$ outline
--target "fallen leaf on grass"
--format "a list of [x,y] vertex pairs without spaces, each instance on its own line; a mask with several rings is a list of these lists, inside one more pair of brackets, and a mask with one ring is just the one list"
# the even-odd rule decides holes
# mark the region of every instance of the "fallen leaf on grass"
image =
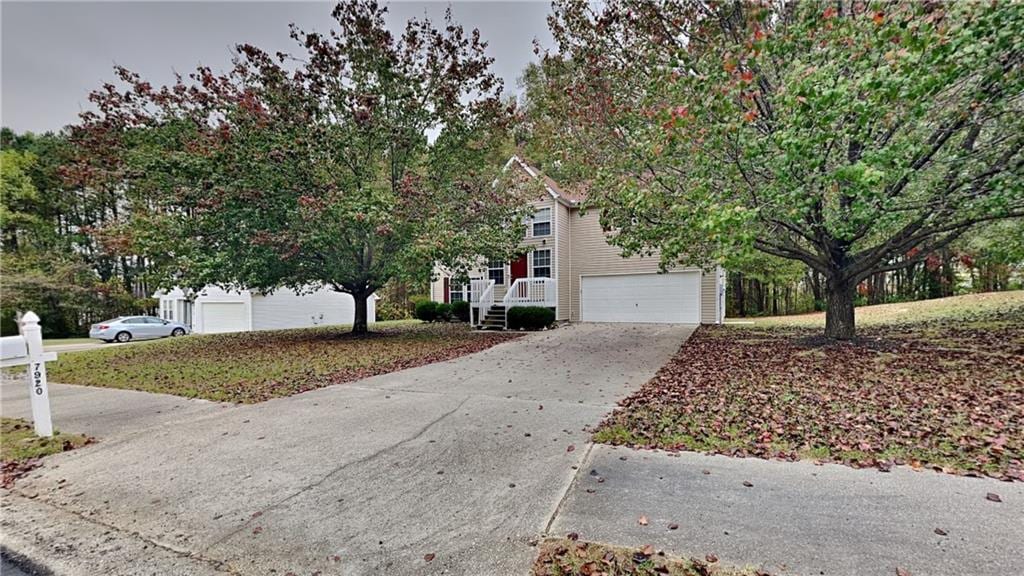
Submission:
[[[1015,302],[1008,310],[972,314],[968,323],[959,318],[862,327],[858,341],[839,344],[822,339],[817,328],[786,326],[740,328],[707,326],[699,328],[659,372],[618,407],[594,432],[593,440],[613,445],[788,460],[805,459],[886,470],[898,465],[1009,480],[1024,480],[1018,455],[1024,450],[1024,407],[1016,381],[1024,369],[1020,345],[1024,336],[1024,305]],[[969,413],[971,433],[961,434],[958,421]]]

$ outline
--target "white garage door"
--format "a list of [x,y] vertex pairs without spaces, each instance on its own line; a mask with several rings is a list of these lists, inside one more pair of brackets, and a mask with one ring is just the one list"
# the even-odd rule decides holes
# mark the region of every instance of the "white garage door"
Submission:
[[581,320],[596,322],[677,323],[700,323],[700,272],[677,272],[675,273],[596,276],[586,276],[581,278]]
[[247,331],[248,327],[245,316],[245,304],[238,302],[206,302],[201,304],[202,328],[204,333],[217,333]]

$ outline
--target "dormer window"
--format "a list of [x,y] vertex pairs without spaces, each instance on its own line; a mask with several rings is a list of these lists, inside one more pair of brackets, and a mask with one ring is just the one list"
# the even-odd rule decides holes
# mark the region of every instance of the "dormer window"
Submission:
[[531,224],[531,237],[547,236],[551,234],[551,208],[549,207],[538,209],[533,216]]

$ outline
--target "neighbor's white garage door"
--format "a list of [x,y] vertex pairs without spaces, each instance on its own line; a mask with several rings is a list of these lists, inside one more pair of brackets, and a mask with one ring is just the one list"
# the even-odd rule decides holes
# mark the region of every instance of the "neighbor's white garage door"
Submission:
[[581,277],[581,320],[596,322],[677,323],[700,323],[700,272],[674,272],[676,273],[593,276]]
[[245,316],[246,307],[244,303],[238,302],[206,302],[201,304],[202,326],[204,333],[217,333],[247,331],[248,327]]

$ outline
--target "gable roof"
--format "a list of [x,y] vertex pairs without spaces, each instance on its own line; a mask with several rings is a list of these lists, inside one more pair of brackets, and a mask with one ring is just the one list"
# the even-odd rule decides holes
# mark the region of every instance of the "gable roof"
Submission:
[[504,170],[508,170],[511,167],[517,167],[525,172],[530,176],[541,181],[544,185],[546,192],[550,195],[557,201],[569,207],[576,207],[585,195],[567,192],[563,189],[552,179],[531,166],[517,155],[513,155],[505,164]]

